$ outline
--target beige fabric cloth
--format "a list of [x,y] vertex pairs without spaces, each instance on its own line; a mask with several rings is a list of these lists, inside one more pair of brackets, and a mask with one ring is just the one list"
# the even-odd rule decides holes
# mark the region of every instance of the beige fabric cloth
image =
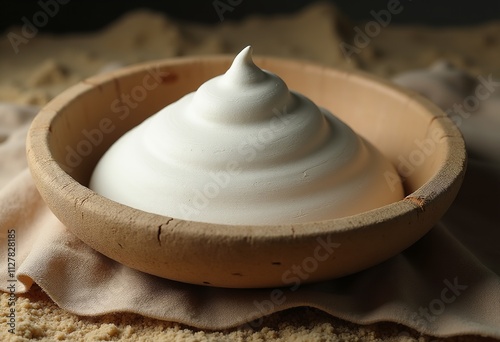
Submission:
[[[0,187],[0,211],[0,289],[8,292],[7,252],[8,230],[15,229],[16,241],[16,293],[26,292],[35,281],[62,308],[79,315],[96,315],[118,311],[139,313],[146,316],[183,323],[203,329],[221,329],[246,323],[254,327],[259,326],[259,318],[271,312],[299,306],[316,307],[332,315],[360,324],[382,321],[398,322],[430,335],[443,336],[475,334],[500,338],[500,210],[496,193],[500,192],[500,165],[495,159],[471,160],[461,193],[450,210],[431,232],[403,253],[377,266],[344,278],[301,286],[295,290],[288,288],[278,289],[284,293],[280,302],[273,301],[277,289],[265,289],[252,290],[211,288],[179,283],[138,272],[113,261],[94,251],[77,239],[59,222],[42,201],[25,166],[24,155],[22,148],[26,129],[25,125],[6,136],[0,144]],[[6,127],[6,122],[12,122],[12,117],[20,118],[18,112],[32,113],[32,109],[9,107],[0,114],[0,127]],[[28,122],[31,114],[26,114],[23,120]]]

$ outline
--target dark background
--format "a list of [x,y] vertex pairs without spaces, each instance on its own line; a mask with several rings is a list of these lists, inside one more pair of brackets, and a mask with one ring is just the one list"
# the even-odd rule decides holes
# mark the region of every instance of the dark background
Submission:
[[[156,1],[152,0],[134,1],[98,1],[70,0],[66,5],[60,5],[59,12],[65,15],[56,15],[50,19],[46,26],[39,28],[43,31],[58,33],[67,33],[100,29],[124,13],[137,8],[148,8],[165,13],[170,17],[182,20],[211,24],[219,23],[219,17],[214,7],[214,1],[220,1],[229,4],[240,3],[232,10],[224,13],[225,20],[238,20],[253,14],[273,15],[279,13],[288,13],[296,11],[314,2],[313,0],[202,0]],[[402,24],[421,24],[437,26],[450,26],[476,24],[493,20],[500,19],[500,1],[492,0],[457,1],[449,0],[428,1],[420,0],[399,0],[405,9],[393,19],[393,23]],[[0,32],[13,25],[23,25],[22,18],[32,19],[36,12],[42,9],[39,2],[50,3],[58,0],[16,0],[0,0]],[[370,10],[378,11],[387,8],[388,0],[330,0],[354,21],[371,20]]]

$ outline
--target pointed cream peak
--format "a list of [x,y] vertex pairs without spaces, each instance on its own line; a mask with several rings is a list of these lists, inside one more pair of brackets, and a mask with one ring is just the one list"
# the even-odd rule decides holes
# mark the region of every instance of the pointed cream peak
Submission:
[[249,65],[254,64],[252,59],[253,49],[251,45],[250,45],[246,47],[235,57],[233,64],[235,62],[240,63],[251,64]]
[[224,77],[225,81],[231,82],[244,83],[251,83],[262,80],[266,77],[266,73],[254,64],[252,57],[252,48],[250,45],[246,47],[235,57],[231,66],[225,74]]

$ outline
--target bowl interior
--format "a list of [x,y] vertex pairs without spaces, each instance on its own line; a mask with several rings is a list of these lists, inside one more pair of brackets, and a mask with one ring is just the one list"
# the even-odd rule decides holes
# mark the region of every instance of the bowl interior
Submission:
[[[277,74],[284,79],[290,89],[303,93],[319,105],[328,109],[349,125],[359,134],[379,148],[394,164],[403,178],[406,195],[414,192],[434,176],[442,166],[448,145],[441,140],[447,135],[434,112],[429,112],[429,108],[406,94],[380,84],[380,80],[373,79],[367,75],[363,77],[347,72],[306,65],[299,69],[292,62],[256,58],[256,64]],[[77,98],[64,104],[56,118],[51,124],[52,132],[48,141],[53,157],[65,171],[85,187],[97,162],[110,145],[126,132],[165,106],[177,100],[184,95],[195,90],[208,79],[224,73],[232,60],[220,58],[216,63],[205,63],[194,60],[190,63],[179,63],[163,67],[159,64],[155,67],[129,69],[127,73],[115,73],[115,77],[99,76],[85,80],[82,86],[88,89]],[[46,108],[57,107],[57,101]],[[438,113],[445,121],[445,113]]]

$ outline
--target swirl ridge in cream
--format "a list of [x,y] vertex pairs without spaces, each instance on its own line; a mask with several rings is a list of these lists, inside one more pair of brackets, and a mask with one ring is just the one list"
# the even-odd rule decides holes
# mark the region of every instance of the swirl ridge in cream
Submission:
[[383,176],[386,171],[396,173],[393,167],[375,148],[327,110],[318,107],[306,97],[289,89],[283,80],[273,73],[261,69],[253,63],[251,46],[239,53],[226,73],[207,81],[194,92],[167,106],[119,139],[104,155],[95,168],[89,187],[107,198],[138,209],[181,219],[224,224],[281,224],[323,220],[350,215],[382,206],[401,199],[404,193],[400,184],[389,187]]

